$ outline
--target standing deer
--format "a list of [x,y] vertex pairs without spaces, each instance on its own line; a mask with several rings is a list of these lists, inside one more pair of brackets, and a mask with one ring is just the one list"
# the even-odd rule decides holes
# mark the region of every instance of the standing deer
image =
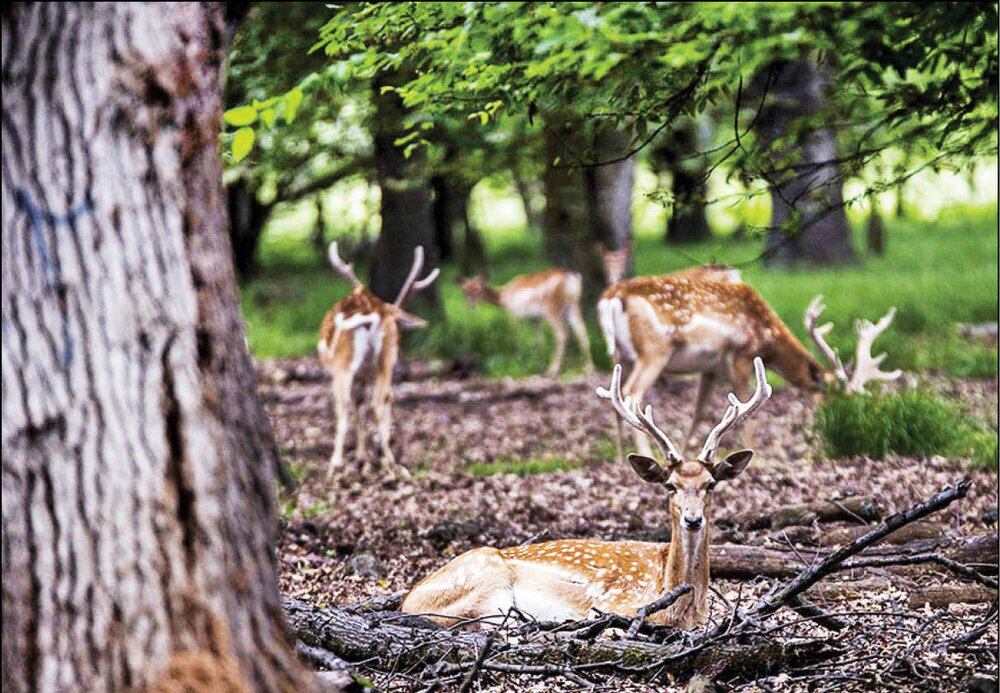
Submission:
[[569,325],[583,354],[588,372],[593,370],[588,337],[580,306],[582,291],[582,276],[576,272],[558,269],[552,269],[541,272],[517,276],[501,287],[491,287],[485,280],[477,276],[458,281],[471,307],[483,302],[499,306],[515,319],[540,318],[549,324],[555,336],[555,351],[547,371],[547,375],[556,375],[560,370],[567,337],[564,321]]
[[[830,385],[842,380],[841,374],[824,369],[755,290],[744,283],[723,283],[685,276],[666,275],[625,280],[607,288],[598,304],[598,315],[609,353],[614,360],[632,360],[634,366],[625,384],[625,392],[640,402],[661,373],[700,373],[700,380],[692,422],[684,441],[685,446],[693,435],[716,380],[725,377],[739,396],[746,396],[752,360],[758,356],[793,385],[810,392],[823,391]],[[851,388],[862,388],[869,380],[898,378],[898,373],[882,373],[876,369],[882,357],[873,360],[870,354],[871,342],[892,322],[893,310],[876,325],[860,324],[857,363]],[[637,434],[636,443],[640,451],[648,454],[649,444],[645,437]],[[824,325],[820,338],[831,328]]]
[[[335,443],[329,470],[330,474],[343,465],[343,453],[353,402],[353,384],[356,377],[374,377],[372,401],[383,462],[405,477],[410,476],[404,468],[397,465],[390,447],[392,394],[391,389],[392,373],[398,357],[400,329],[422,328],[427,325],[426,321],[403,310],[403,305],[411,295],[429,286],[440,273],[437,268],[418,281],[424,260],[423,247],[415,248],[413,266],[395,301],[389,304],[375,296],[357,277],[352,267],[339,257],[337,242],[329,245],[329,260],[333,268],[353,286],[351,293],[336,304],[326,315],[320,329],[318,347],[320,360],[333,377],[332,391],[336,415]],[[357,456],[364,464],[366,436],[362,417],[358,414],[356,418]]]
[[449,626],[465,619],[503,618],[513,610],[540,621],[580,620],[593,616],[595,610],[629,617],[666,592],[686,582],[694,588],[667,609],[651,616],[649,621],[686,628],[706,622],[708,614],[709,554],[712,492],[718,482],[732,480],[746,469],[754,453],[748,449],[733,453],[720,462],[713,461],[724,434],[744,421],[772,395],[761,359],[753,360],[758,385],[746,403],[729,394],[730,403],[723,417],[708,436],[697,459],[686,462],[665,432],[654,423],[651,406],[641,410],[635,400],[621,395],[621,365],[615,365],[610,388],[596,390],[628,424],[653,438],[665,458],[663,467],[653,458],[632,453],[627,460],[641,480],[663,485],[667,493],[672,531],[670,544],[627,541],[561,540],[501,549],[481,547],[462,554],[416,584],[403,600],[402,612],[427,614],[438,622]]
[[[607,248],[603,243],[595,243],[595,249],[600,257],[606,281],[606,286],[611,286],[625,279],[634,244],[630,241],[625,247],[616,250]],[[740,283],[742,279],[741,271],[728,265],[718,264],[706,264],[688,268],[671,273],[666,276],[687,278],[726,283]]]

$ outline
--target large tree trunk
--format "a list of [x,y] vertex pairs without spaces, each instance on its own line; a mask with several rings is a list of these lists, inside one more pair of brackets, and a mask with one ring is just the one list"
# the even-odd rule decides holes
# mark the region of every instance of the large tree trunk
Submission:
[[669,244],[693,243],[708,240],[711,236],[707,215],[707,159],[697,155],[701,148],[698,124],[689,118],[672,130],[654,153],[654,161],[657,168],[668,171],[671,176],[672,209],[666,223],[665,242]]
[[603,287],[603,272],[599,259],[593,249],[594,242],[584,169],[579,158],[586,148],[580,133],[580,125],[571,118],[561,120],[557,117],[546,131],[546,168],[543,181],[546,203],[543,219],[545,249],[547,257],[554,266],[578,270],[583,274],[585,287]]
[[[376,106],[374,144],[377,178],[381,191],[381,232],[377,243],[375,261],[372,266],[370,285],[374,293],[384,300],[394,300],[402,286],[412,265],[414,248],[419,245],[424,246],[427,268],[436,267],[440,259],[433,213],[433,197],[429,182],[422,177],[425,157],[418,151],[407,158],[402,149],[394,143],[406,133],[404,122],[405,110],[396,92],[382,93],[382,88],[401,81],[392,76],[378,78],[374,84]],[[432,286],[420,294],[422,300],[436,300],[436,287]]]
[[[843,206],[842,183],[835,162],[838,152],[835,132],[831,128],[820,127],[794,133],[799,151],[790,159],[795,162],[792,168],[774,172],[771,180],[772,220],[767,242],[767,263],[784,265],[802,262],[821,265],[854,263],[856,256]],[[789,134],[790,126],[800,127],[796,121],[818,114],[824,108],[830,68],[808,60],[786,62],[772,68],[767,89],[767,102],[757,120],[757,128],[763,142],[768,145]],[[762,76],[758,81],[762,85],[768,79]]]
[[220,72],[224,57],[222,14],[219,5],[99,4],[84,10],[72,4],[42,3],[11,7],[3,13],[3,148],[2,152],[3,480],[3,686],[5,690],[118,690],[133,689],[294,690],[307,685],[284,630],[277,588],[272,487],[275,449],[269,422],[258,401],[235,290],[219,156]]
[[628,246],[632,239],[632,199],[634,180],[634,156],[615,161],[627,153],[630,138],[620,130],[602,129],[595,136],[594,151],[597,162],[614,162],[586,169],[585,177],[592,232],[596,240],[600,241],[610,248],[619,249]]
[[255,191],[249,187],[245,181],[241,179],[228,187],[227,195],[229,214],[229,234],[235,269],[240,277],[251,277],[257,271],[257,251],[263,230],[270,214],[270,206],[262,204],[258,201]]

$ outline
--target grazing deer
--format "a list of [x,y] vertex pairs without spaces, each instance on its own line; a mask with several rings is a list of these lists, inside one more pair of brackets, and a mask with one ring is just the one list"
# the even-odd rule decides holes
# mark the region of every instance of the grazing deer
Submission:
[[[343,464],[343,453],[353,401],[352,387],[356,377],[374,375],[372,402],[383,461],[404,477],[409,476],[405,468],[397,465],[390,447],[391,417],[391,378],[398,356],[399,330],[426,327],[426,321],[403,310],[404,303],[413,294],[428,287],[440,273],[436,268],[422,279],[417,280],[423,266],[424,254],[421,245],[415,249],[413,266],[395,301],[389,304],[375,296],[357,277],[352,267],[339,257],[337,242],[329,245],[329,260],[334,269],[353,286],[351,293],[332,307],[324,318],[319,335],[318,349],[320,360],[333,377],[332,390],[336,414],[335,442],[329,470],[331,474]],[[357,454],[363,465],[366,435],[363,422],[359,414],[356,418]]]
[[588,373],[593,370],[588,337],[580,306],[582,291],[582,279],[580,273],[558,269],[552,269],[541,272],[517,276],[501,287],[491,287],[479,276],[458,280],[471,308],[479,302],[483,302],[499,306],[516,319],[539,318],[547,322],[553,330],[556,342],[554,355],[547,371],[547,375],[556,375],[560,370],[566,342],[566,329],[563,322],[567,322],[574,335],[585,360]]
[[442,624],[451,625],[465,619],[502,618],[513,610],[542,621],[581,620],[594,615],[595,610],[629,617],[666,592],[686,582],[694,588],[664,611],[651,615],[649,621],[686,628],[708,620],[709,536],[712,492],[718,482],[734,479],[746,468],[754,454],[749,449],[733,453],[720,462],[713,461],[723,435],[744,421],[772,395],[761,360],[757,357],[753,364],[757,380],[756,390],[745,403],[732,394],[725,414],[708,436],[697,459],[686,462],[665,432],[654,423],[651,406],[641,410],[636,401],[621,394],[621,365],[615,365],[610,389],[597,388],[598,396],[607,400],[624,420],[656,441],[665,459],[663,467],[650,457],[631,454],[627,460],[642,480],[663,485],[667,493],[672,531],[670,544],[623,541],[563,540],[499,549],[484,546],[462,554],[416,584],[402,601],[402,612],[427,614]]
[[[595,243],[595,248],[601,260],[607,286],[609,287],[625,279],[634,244],[630,241],[625,247],[616,250],[607,248],[603,243]],[[681,277],[726,283],[739,283],[743,280],[740,270],[723,264],[706,264],[677,271],[666,276]]]
[[[700,380],[692,422],[684,441],[685,446],[693,435],[717,378],[725,377],[739,396],[745,396],[753,358],[759,356],[794,386],[811,392],[822,391],[841,377],[824,369],[754,289],[744,283],[723,283],[684,276],[666,275],[625,280],[607,288],[598,304],[598,316],[610,355],[615,361],[630,360],[635,364],[625,384],[625,392],[640,402],[661,373],[700,373]],[[859,371],[856,386],[861,387],[877,373],[863,366]],[[645,437],[637,434],[636,443],[641,452],[648,454],[649,444]],[[859,344],[859,364],[870,362],[861,352],[869,340]],[[892,317],[891,310],[871,339],[887,326]]]

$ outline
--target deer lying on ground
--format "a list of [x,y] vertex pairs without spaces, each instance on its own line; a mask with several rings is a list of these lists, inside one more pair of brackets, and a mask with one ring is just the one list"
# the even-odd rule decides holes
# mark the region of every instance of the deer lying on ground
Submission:
[[761,359],[753,361],[758,385],[750,398],[742,403],[733,394],[724,416],[708,436],[697,459],[686,462],[665,432],[654,423],[651,406],[641,410],[636,400],[621,395],[621,366],[616,364],[609,389],[598,388],[597,395],[609,401],[619,416],[638,430],[654,438],[664,457],[664,467],[651,457],[631,454],[627,460],[643,481],[664,485],[668,498],[672,532],[670,544],[623,541],[562,540],[500,549],[485,546],[464,553],[416,584],[402,601],[402,612],[424,614],[447,626],[469,619],[503,618],[513,610],[540,621],[581,620],[595,615],[595,610],[629,617],[666,592],[686,582],[694,588],[667,609],[649,617],[650,622],[687,628],[705,622],[708,616],[709,538],[712,492],[717,483],[733,479],[745,470],[753,455],[749,449],[733,453],[720,462],[713,461],[723,436],[747,418],[772,395]]
[[[634,243],[630,241],[627,245],[619,249],[609,249],[602,243],[595,244],[595,249],[601,260],[607,288],[625,279],[634,247]],[[725,283],[739,283],[743,280],[740,270],[727,265],[719,264],[703,264],[670,273],[668,276],[720,282]]]
[[540,318],[549,324],[555,336],[555,351],[547,371],[547,375],[556,375],[560,370],[567,337],[564,321],[570,326],[583,356],[589,373],[593,368],[588,337],[580,306],[582,291],[582,279],[580,273],[559,269],[552,269],[532,274],[519,275],[501,287],[491,287],[480,276],[458,280],[471,308],[480,302],[498,305],[515,319]]
[[[752,360],[759,356],[795,387],[816,393],[839,381],[847,383],[839,367],[833,373],[822,367],[754,288],[742,283],[724,283],[685,276],[670,275],[623,280],[605,290],[598,304],[598,317],[610,354],[615,361],[629,360],[635,364],[625,384],[625,393],[640,402],[662,372],[701,374],[692,422],[684,441],[685,447],[693,435],[716,380],[726,378],[739,396],[746,396]],[[891,310],[877,325],[859,323],[858,361],[850,387],[861,390],[869,380],[896,378],[899,372],[883,373],[877,369],[883,357],[871,358],[871,342],[889,325],[895,312]],[[648,455],[649,444],[644,435],[636,434],[638,450]],[[818,331],[810,329],[818,344],[830,326],[825,326]]]
[[[357,277],[352,267],[339,257],[337,242],[329,246],[329,260],[334,269],[353,286],[351,293],[332,307],[324,318],[319,335],[318,349],[320,360],[333,377],[332,391],[336,415],[335,441],[329,469],[331,474],[343,465],[343,455],[349,421],[353,407],[353,385],[356,377],[373,377],[372,405],[377,425],[377,437],[381,448],[382,462],[404,477],[409,476],[405,468],[397,465],[390,446],[392,393],[391,388],[392,373],[398,357],[400,330],[426,327],[426,321],[405,311],[402,307],[411,295],[429,286],[440,273],[436,268],[422,279],[417,280],[423,265],[423,247],[415,248],[413,266],[395,301],[389,304],[375,296]],[[366,436],[362,417],[356,412],[356,434],[357,458],[364,464]]]

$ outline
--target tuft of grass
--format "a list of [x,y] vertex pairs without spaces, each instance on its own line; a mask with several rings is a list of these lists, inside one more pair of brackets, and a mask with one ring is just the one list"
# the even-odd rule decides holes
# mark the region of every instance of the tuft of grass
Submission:
[[572,470],[579,467],[580,463],[563,458],[545,458],[515,459],[504,458],[488,463],[473,463],[465,467],[465,472],[473,476],[486,476],[502,474],[512,474],[520,476],[555,473]]
[[982,423],[964,414],[956,405],[928,392],[917,390],[894,394],[835,395],[825,400],[816,410],[815,425],[824,453],[829,457],[868,456],[879,460],[892,453],[914,456],[951,455],[969,458],[974,466],[995,468],[997,452],[996,432],[988,430]]

